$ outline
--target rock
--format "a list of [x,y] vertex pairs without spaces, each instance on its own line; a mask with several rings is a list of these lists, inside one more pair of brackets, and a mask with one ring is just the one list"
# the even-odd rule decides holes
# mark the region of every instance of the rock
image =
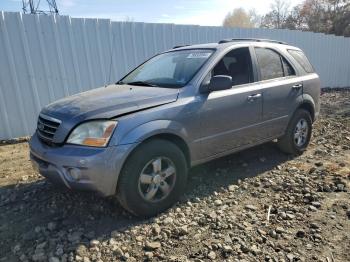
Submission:
[[317,211],[317,208],[314,206],[309,206],[309,210],[312,211]]
[[226,253],[231,253],[233,251],[232,247],[228,245],[224,245],[223,247],[223,251]]
[[147,251],[149,252],[145,252],[145,256],[146,256],[148,260],[149,258],[149,260],[153,258],[154,254],[153,256],[153,252]]
[[305,231],[299,230],[298,232],[297,230],[296,236],[299,238],[304,238],[306,234]]
[[47,259],[45,254],[44,251],[39,251],[41,252],[37,252],[32,256],[32,260],[35,261],[46,261],[46,259]]
[[49,260],[49,262],[60,262],[60,259],[56,257],[50,257]]
[[178,234],[181,236],[188,234],[188,227],[187,226],[183,226],[179,228],[178,229]]
[[284,220],[288,218],[286,213],[285,212],[281,212],[279,215],[283,220],[284,218]]
[[161,231],[161,229],[159,225],[157,224],[155,224],[152,228],[152,233],[155,235],[159,235]]
[[217,207],[218,206],[222,205],[222,201],[220,200],[215,200],[214,203]]
[[90,241],[90,246],[93,247],[98,246],[100,243],[101,242],[95,239],[94,239]]
[[319,202],[313,201],[315,202],[311,202],[311,205],[317,208],[320,208],[321,207],[321,203]]
[[170,217],[168,217],[163,220],[163,224],[166,225],[173,224],[173,219]]
[[160,248],[161,247],[161,243],[159,242],[146,242],[145,247],[146,250],[155,250]]
[[255,211],[257,210],[257,207],[253,205],[247,205],[244,207],[248,210]]
[[345,190],[345,185],[340,183],[335,186],[337,187],[336,191],[340,192],[345,191],[344,188]]
[[286,215],[287,219],[292,220],[295,218],[295,215],[288,213]]
[[323,162],[317,162],[316,161],[315,166],[319,167],[323,166]]
[[251,250],[244,244],[243,243],[240,247],[240,248],[243,253],[247,253]]
[[82,233],[80,232],[74,232],[68,235],[68,240],[71,242],[78,242],[80,240]]
[[350,209],[349,210],[348,209],[346,213],[348,217],[349,220],[350,218]]
[[114,246],[113,249],[114,254],[119,257],[122,257],[124,254],[123,250],[119,247],[118,246]]
[[289,261],[292,262],[294,261],[294,255],[290,253],[289,253],[286,255]]
[[[135,238],[138,242],[142,242],[144,238],[142,237],[144,236],[138,235],[140,236],[136,236]],[[158,235],[157,233],[156,235]]]
[[275,238],[277,238],[277,234],[275,230],[270,230],[269,233],[270,237]]
[[310,228],[317,229],[319,229],[320,228],[318,224],[314,223],[311,223],[310,226]]
[[13,249],[13,253],[16,254],[21,250],[21,246],[22,245],[19,244],[15,245]]
[[212,260],[215,260],[216,258],[216,253],[214,251],[210,251],[208,254],[208,258]]
[[266,235],[266,232],[264,230],[260,229],[257,230],[259,234],[264,235]]
[[42,232],[41,231],[41,227],[40,226],[36,226],[34,230],[35,232],[36,233]]
[[238,189],[238,186],[236,185],[230,185],[228,188],[228,190],[232,192]]
[[217,217],[217,215],[215,211],[211,211],[213,212],[209,213],[209,217],[213,219],[216,219]]
[[76,248],[76,254],[81,257],[83,257],[87,255],[87,249],[85,245],[81,244]]
[[280,227],[276,227],[276,233],[281,234],[287,232],[283,229],[285,228]]
[[261,250],[255,245],[253,245],[250,249],[251,253],[255,255],[255,256],[260,254],[261,252]]
[[64,254],[63,247],[62,246],[58,246],[57,245],[55,254],[60,257],[61,256]]
[[49,222],[47,226],[48,230],[52,231],[56,229],[56,223],[53,222]]

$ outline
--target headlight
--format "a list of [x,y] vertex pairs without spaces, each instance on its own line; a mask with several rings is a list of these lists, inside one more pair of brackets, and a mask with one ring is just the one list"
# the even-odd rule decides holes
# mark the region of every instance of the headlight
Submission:
[[90,146],[99,147],[103,147],[107,145],[112,134],[117,124],[117,121],[99,120],[95,120],[97,121],[92,121],[81,124],[75,128],[68,138],[67,143],[83,145]]

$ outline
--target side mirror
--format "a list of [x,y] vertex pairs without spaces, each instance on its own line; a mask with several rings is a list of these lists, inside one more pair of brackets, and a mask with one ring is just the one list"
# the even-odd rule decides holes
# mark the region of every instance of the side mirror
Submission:
[[223,75],[218,75],[212,77],[209,84],[208,89],[210,92],[213,91],[217,91],[231,89],[232,87],[232,78],[231,76]]

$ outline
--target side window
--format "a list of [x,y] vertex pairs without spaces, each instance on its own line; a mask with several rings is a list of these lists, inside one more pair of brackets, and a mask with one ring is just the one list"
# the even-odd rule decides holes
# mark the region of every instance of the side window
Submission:
[[262,48],[255,48],[255,52],[257,57],[258,65],[260,69],[261,76],[261,80],[267,80],[282,77],[284,76],[284,72],[282,64],[280,55],[276,52],[270,49]]
[[313,73],[314,71],[313,67],[303,52],[298,50],[291,50],[293,49],[287,51],[290,53],[290,54],[300,65],[307,73]]
[[214,68],[211,73],[212,76],[219,75],[228,75],[232,77],[232,86],[239,85],[250,83],[254,81],[253,76],[252,65],[250,53],[249,48],[239,48],[231,51],[224,56],[218,63]]
[[291,76],[296,75],[295,71],[291,65],[289,63],[284,57],[281,57],[284,71],[284,76]]

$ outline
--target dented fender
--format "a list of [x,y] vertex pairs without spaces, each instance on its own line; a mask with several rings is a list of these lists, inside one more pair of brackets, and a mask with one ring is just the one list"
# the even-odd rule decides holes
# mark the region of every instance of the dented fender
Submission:
[[188,135],[185,127],[178,122],[174,121],[166,120],[155,120],[140,125],[124,135],[124,136],[120,138],[118,145],[123,145],[128,144],[139,143],[153,136],[161,134],[172,134],[178,136],[187,142],[188,138]]

